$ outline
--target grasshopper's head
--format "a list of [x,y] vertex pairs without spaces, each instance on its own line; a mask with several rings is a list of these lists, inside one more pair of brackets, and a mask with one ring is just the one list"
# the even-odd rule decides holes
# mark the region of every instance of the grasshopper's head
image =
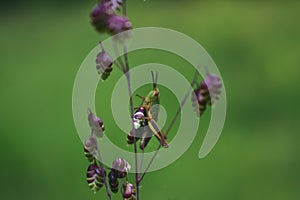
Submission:
[[160,93],[158,88],[157,87],[158,72],[156,72],[156,77],[154,77],[154,75],[153,71],[151,71],[153,84],[153,88],[148,94],[145,100],[145,101],[150,103],[153,104],[157,104],[159,103]]
[[160,95],[159,89],[156,87],[154,88],[149,92],[147,96],[146,101],[147,103],[147,101],[153,104],[157,104],[159,103]]

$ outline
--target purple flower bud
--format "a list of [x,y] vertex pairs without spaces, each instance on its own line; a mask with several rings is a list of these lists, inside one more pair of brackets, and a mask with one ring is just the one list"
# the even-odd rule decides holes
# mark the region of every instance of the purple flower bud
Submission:
[[128,18],[126,16],[122,16],[114,15],[110,17],[108,21],[108,28],[109,32],[113,35],[118,34],[124,31],[126,31],[132,29],[132,25]]
[[101,52],[97,54],[96,62],[97,66],[96,67],[98,71],[99,74],[102,74],[105,70],[107,67],[111,67],[113,63],[112,59],[108,54],[107,52],[103,51],[101,51]]
[[89,162],[93,162],[95,159],[96,152],[98,148],[97,140],[96,139],[94,135],[90,135],[92,136],[89,136],[87,140],[85,141],[84,150],[85,156],[88,158]]
[[89,114],[88,117],[89,124],[92,130],[92,135],[94,135],[98,137],[103,137],[103,133],[105,129],[103,121],[99,118],[93,113],[92,113],[90,109],[88,109]]
[[208,73],[206,77],[202,82],[198,88],[194,90],[194,93],[192,97],[192,103],[195,113],[196,111],[197,116],[201,116],[206,109],[208,105],[212,105],[215,101],[219,99],[219,95],[221,94],[222,83],[220,78],[217,75]]
[[105,51],[102,46],[102,51],[99,53],[98,54],[96,60],[96,69],[98,70],[98,74],[101,75],[102,80],[106,80],[109,76],[111,72],[113,69],[112,67],[113,63],[112,59],[106,51]]
[[111,190],[113,193],[117,193],[119,189],[119,185],[118,178],[116,177],[114,172],[112,170],[108,175],[109,183]]
[[110,16],[110,5],[109,7],[106,3],[102,3],[105,1],[103,1],[97,5],[92,11],[90,15],[91,19],[91,22],[93,26],[94,26],[96,30],[100,32],[104,32],[106,29],[108,20]]
[[119,11],[121,6],[123,3],[123,1],[121,0],[107,0],[107,2],[106,3],[110,6],[111,10],[115,12]]
[[133,184],[127,182],[126,185],[123,186],[123,191],[124,189],[123,196],[124,200],[130,199],[134,199],[135,195],[135,189],[133,185]]
[[98,70],[98,74],[101,75],[101,79],[104,80],[106,80],[109,76],[113,69],[112,67],[113,63],[113,61],[112,59],[104,49],[101,43],[100,43],[102,50],[100,53],[98,53],[96,60],[96,69]]
[[121,6],[123,2],[122,0],[102,0],[92,11],[90,15],[92,24],[95,28],[97,31],[101,33],[106,31],[108,26],[109,20],[112,16],[116,16],[116,12],[119,11]]
[[117,178],[124,178],[130,170],[131,166],[130,165],[126,160],[122,158],[119,158],[115,160],[112,165],[112,169],[114,172]]
[[[210,100],[211,103],[213,103],[217,100],[219,99],[219,95],[221,94],[222,83],[220,78],[215,74],[212,74],[208,73],[207,76],[201,84],[200,86],[200,90],[205,90],[206,93],[208,93]],[[201,100],[201,98],[198,97],[198,100]]]
[[106,174],[104,170],[104,175],[101,171],[100,166],[97,165],[97,163],[93,163],[88,166],[87,173],[87,182],[91,190],[95,193],[100,190],[103,186],[104,182],[104,176],[106,176]]

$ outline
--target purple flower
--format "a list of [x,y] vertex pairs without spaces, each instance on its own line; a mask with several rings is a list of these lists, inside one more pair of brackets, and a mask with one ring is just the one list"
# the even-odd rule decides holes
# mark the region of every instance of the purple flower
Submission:
[[133,185],[133,184],[126,182],[126,185],[123,186],[123,191],[124,189],[123,196],[124,200],[129,199],[134,199],[135,193],[135,189]]
[[112,169],[117,177],[118,178],[124,178],[130,170],[131,166],[130,165],[126,160],[122,158],[119,158],[115,160],[112,165]]
[[124,31],[126,31],[132,29],[132,25],[128,18],[125,16],[112,15],[108,20],[108,28],[109,32],[113,35],[118,34]]
[[[222,83],[220,78],[215,74],[212,74],[208,73],[207,76],[201,84],[200,86],[200,90],[204,91],[202,92],[209,95],[210,101],[212,105],[216,100],[220,99],[219,98],[220,93],[221,94]],[[198,101],[202,100],[201,97],[198,97]]]
[[111,6],[109,7],[113,10],[111,11],[118,12],[116,11],[120,10],[120,8],[123,3],[123,1],[121,0],[107,0],[106,3]]
[[113,193],[117,193],[119,189],[119,182],[117,177],[113,171],[111,171],[108,175],[109,183],[111,190]]
[[99,118],[92,112],[90,111],[92,110],[88,109],[89,114],[88,117],[89,124],[92,130],[92,135],[94,135],[101,138],[102,136],[103,138],[103,133],[105,129],[103,121]]
[[103,51],[101,51],[101,52],[97,54],[96,62],[97,66],[96,67],[98,71],[99,74],[102,74],[105,70],[107,67],[111,67],[113,63],[112,59],[108,54],[107,52]]
[[[101,79],[104,80],[106,80],[109,76],[113,69],[112,67],[113,63],[112,59],[109,55],[104,49],[102,46],[102,51],[99,53],[98,54],[96,60],[96,69],[98,70],[98,74],[101,75]],[[99,44],[101,45],[101,43]]]
[[90,135],[92,136],[89,136],[87,140],[85,141],[84,150],[85,155],[88,159],[90,163],[91,162],[95,161],[95,156],[98,149],[98,146],[97,141],[94,135]]
[[94,26],[97,31],[102,32],[106,31],[107,24],[108,20],[113,13],[112,12],[110,5],[104,2],[106,1],[101,1],[92,11],[90,15],[91,19],[91,22],[93,26]]
[[199,87],[194,90],[194,94],[192,96],[192,102],[195,113],[196,111],[197,116],[201,116],[206,109],[207,105],[211,105],[216,102],[215,101],[219,99],[219,95],[221,94],[222,83],[220,78],[215,74],[212,74],[208,73],[206,77],[202,82]]
[[96,164],[98,163],[93,163],[88,166],[87,173],[87,182],[91,190],[95,193],[100,190],[103,186],[104,182],[104,176],[106,176],[106,175],[104,170],[104,174],[101,172],[100,168],[101,167]]
[[[106,31],[109,30],[112,34],[116,34],[121,32],[125,30],[129,30],[131,28],[131,24],[127,18],[125,17],[119,17],[115,12],[119,11],[121,6],[123,2],[122,0],[102,0],[92,11],[90,15],[92,24],[95,28],[97,31],[101,33]],[[111,26],[113,25],[114,27]]]

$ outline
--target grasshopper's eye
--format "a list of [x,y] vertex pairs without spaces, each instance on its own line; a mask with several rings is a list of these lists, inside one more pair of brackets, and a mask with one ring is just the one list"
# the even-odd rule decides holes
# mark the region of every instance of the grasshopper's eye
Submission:
[[158,89],[156,88],[154,91],[154,96],[159,96],[160,93]]

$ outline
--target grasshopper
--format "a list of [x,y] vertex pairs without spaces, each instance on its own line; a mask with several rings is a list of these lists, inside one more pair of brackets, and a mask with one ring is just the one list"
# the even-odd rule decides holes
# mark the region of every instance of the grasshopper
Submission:
[[158,118],[159,106],[153,106],[155,105],[159,105],[160,101],[160,94],[157,85],[158,74],[156,71],[156,77],[154,77],[154,73],[151,71],[152,76],[153,88],[146,97],[136,95],[144,100],[143,101],[140,107],[138,107],[134,115],[133,121],[135,130],[131,130],[127,137],[127,143],[131,145],[134,141],[134,137],[133,134],[135,131],[135,135],[139,137],[136,138],[142,138],[141,141],[140,148],[143,150],[147,145],[151,139],[153,134],[158,139],[163,147],[167,148],[168,146],[165,135],[164,135],[156,122]]

